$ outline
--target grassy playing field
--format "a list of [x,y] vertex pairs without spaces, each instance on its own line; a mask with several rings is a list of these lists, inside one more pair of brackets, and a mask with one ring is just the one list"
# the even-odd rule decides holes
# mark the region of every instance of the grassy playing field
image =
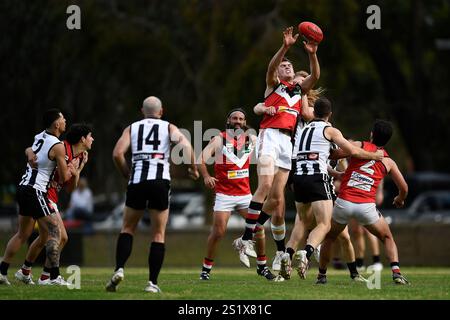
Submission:
[[[12,299],[83,299],[87,300],[96,299],[129,299],[182,300],[186,299],[199,300],[221,299],[228,300],[290,300],[313,299],[366,299],[370,300],[391,299],[416,299],[420,300],[435,299],[450,299],[450,268],[402,268],[402,271],[411,283],[408,287],[396,285],[392,282],[389,270],[383,270],[381,278],[381,288],[369,290],[364,283],[352,283],[346,271],[329,270],[328,285],[315,285],[316,268],[310,269],[307,280],[301,280],[294,272],[291,280],[277,283],[268,281],[261,277],[257,276],[254,269],[217,267],[213,270],[211,280],[207,281],[199,281],[199,268],[163,268],[158,283],[162,290],[162,294],[150,294],[143,291],[147,281],[147,270],[143,268],[129,268],[125,270],[125,279],[115,293],[105,292],[104,286],[111,274],[112,269],[100,268],[81,268],[81,290],[58,287],[27,286],[14,279],[14,270],[10,270],[9,276],[12,286],[0,286],[0,294],[1,300]],[[64,267],[61,273],[67,278]]]

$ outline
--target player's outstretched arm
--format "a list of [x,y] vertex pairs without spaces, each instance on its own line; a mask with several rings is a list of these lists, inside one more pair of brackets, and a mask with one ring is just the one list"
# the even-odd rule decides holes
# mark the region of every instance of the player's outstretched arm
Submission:
[[125,179],[129,180],[130,176],[130,170],[126,160],[125,155],[129,148],[131,143],[130,131],[131,129],[129,125],[127,128],[125,128],[121,136],[116,143],[113,152],[113,161],[116,167]]
[[312,41],[304,42],[303,43],[306,51],[308,54],[310,65],[310,73],[301,84],[301,86],[303,93],[308,93],[316,84],[320,77],[320,65],[316,54],[318,46],[318,43]]
[[332,141],[337,145],[346,153],[353,157],[363,159],[374,160],[378,161],[383,159],[385,153],[381,150],[377,150],[377,152],[369,152],[355,146],[353,144],[343,137],[342,133],[337,129],[332,127],[328,127],[324,129],[324,134],[326,138]]
[[277,74],[277,69],[284,57],[286,53],[289,49],[296,41],[299,35],[300,34],[293,35],[293,26],[286,28],[283,32],[283,43],[281,47],[272,58],[269,63],[267,72],[266,77],[266,94],[272,90],[279,82]]

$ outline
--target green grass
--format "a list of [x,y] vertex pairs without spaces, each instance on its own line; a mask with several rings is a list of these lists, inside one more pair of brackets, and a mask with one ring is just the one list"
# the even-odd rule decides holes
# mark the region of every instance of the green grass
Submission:
[[[105,300],[114,299],[125,300],[129,299],[138,300],[182,300],[186,299],[195,300],[280,300],[327,299],[331,300],[350,299],[384,300],[399,299],[409,300],[450,299],[450,268],[402,268],[402,272],[412,284],[408,286],[401,286],[393,284],[389,270],[383,270],[381,280],[381,289],[369,290],[365,284],[351,282],[346,271],[329,270],[328,285],[315,285],[316,268],[310,269],[307,280],[301,280],[294,272],[291,280],[277,283],[270,282],[261,277],[257,276],[254,269],[236,268],[224,268],[217,266],[212,272],[211,281],[199,281],[199,268],[163,268],[158,283],[163,291],[160,295],[150,294],[143,291],[147,281],[147,269],[141,268],[126,268],[125,273],[125,279],[121,284],[117,292],[113,293],[105,292],[104,286],[111,275],[111,269],[101,268],[81,268],[81,290],[75,290],[59,287],[27,286],[13,279],[14,270],[10,270],[9,278],[12,283],[10,287],[0,286],[0,300],[15,299],[63,299],[74,300],[78,299],[89,300],[96,299]],[[39,272],[36,267],[35,273]]]

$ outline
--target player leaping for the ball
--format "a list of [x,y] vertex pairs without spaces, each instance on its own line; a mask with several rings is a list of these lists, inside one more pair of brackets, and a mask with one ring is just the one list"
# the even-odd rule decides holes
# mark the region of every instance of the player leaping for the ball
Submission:
[[[249,245],[252,238],[252,234],[262,209],[265,213],[270,214],[283,211],[276,208],[283,204],[284,190],[291,167],[291,156],[292,150],[291,135],[296,123],[297,117],[301,109],[301,96],[309,91],[316,83],[320,76],[320,69],[318,60],[316,55],[318,43],[311,41],[303,42],[309,57],[311,73],[301,84],[293,82],[295,73],[291,62],[284,57],[291,46],[296,42],[299,35],[293,35],[293,26],[283,30],[283,43],[281,47],[271,60],[269,64],[266,76],[265,107],[275,107],[276,112],[272,115],[266,113],[260,125],[260,130],[257,143],[257,158],[258,187],[252,198],[246,219],[246,227],[244,235],[233,244],[237,250]],[[256,273],[270,280],[276,278],[267,267],[264,242],[257,241],[256,246],[258,268]],[[277,226],[276,232],[283,243],[285,238],[284,213],[279,218],[283,225]]]

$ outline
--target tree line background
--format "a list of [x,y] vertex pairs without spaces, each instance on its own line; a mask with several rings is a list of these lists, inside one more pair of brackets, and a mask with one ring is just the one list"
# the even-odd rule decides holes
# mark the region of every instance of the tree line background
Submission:
[[[281,46],[283,28],[305,21],[313,21],[321,27],[325,36],[317,52],[322,70],[318,85],[326,89],[326,95],[333,103],[333,122],[345,135],[357,139],[367,139],[374,118],[383,118],[392,121],[395,126],[395,136],[386,149],[405,172],[430,170],[450,172],[448,145],[450,113],[449,79],[450,49],[444,45],[450,38],[450,0],[396,0],[390,1],[360,0],[271,1],[253,0],[121,1],[109,0],[87,1],[25,1],[3,0],[0,4],[0,27],[3,32],[0,42],[0,77],[2,156],[0,178],[2,189],[17,184],[25,168],[24,149],[32,143],[34,135],[42,130],[41,113],[52,106],[63,110],[69,124],[82,121],[94,124],[94,143],[89,162],[84,172],[96,193],[108,193],[124,190],[125,183],[115,170],[111,158],[112,150],[117,139],[128,124],[139,119],[142,100],[151,94],[160,97],[165,108],[165,118],[180,127],[192,130],[194,120],[203,120],[203,128],[223,128],[228,110],[236,106],[248,110],[250,126],[258,127],[259,118],[250,111],[256,103],[263,100],[267,65],[272,56]],[[299,40],[287,55],[293,62],[296,70],[309,70],[308,59]],[[81,7],[81,30],[66,29],[66,7],[75,3]],[[368,30],[366,8],[373,3],[381,7],[381,30]],[[182,168],[175,167],[174,172],[180,187],[187,176]],[[187,186],[201,188],[201,181]]]

